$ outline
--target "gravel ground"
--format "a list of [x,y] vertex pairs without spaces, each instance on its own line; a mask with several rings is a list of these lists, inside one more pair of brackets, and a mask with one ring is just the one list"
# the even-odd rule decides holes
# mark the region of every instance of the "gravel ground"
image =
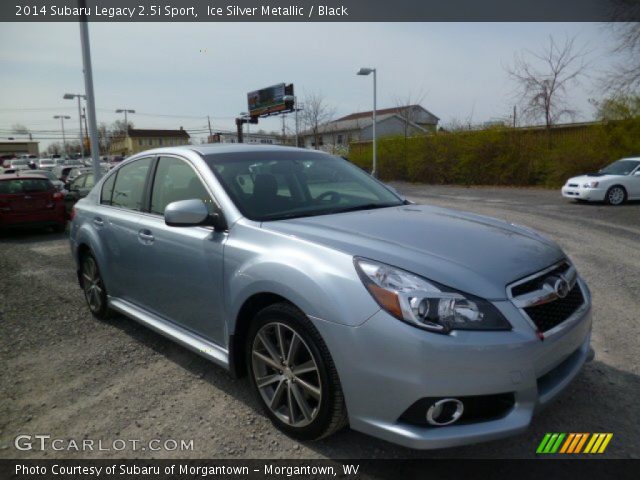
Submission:
[[[34,231],[0,235],[0,361],[4,369],[0,379],[0,458],[185,458],[346,458],[531,457],[545,432],[614,432],[606,458],[640,458],[640,411],[637,402],[640,397],[640,307],[640,250],[640,204],[611,207],[565,202],[556,191],[530,189],[465,188],[399,184],[394,185],[414,201],[473,211],[536,228],[558,241],[574,261],[592,289],[594,300],[593,344],[597,356],[556,403],[538,415],[527,433],[513,438],[459,448],[425,452],[409,450],[348,430],[316,443],[299,443],[276,431],[260,412],[245,380],[235,380],[219,368],[122,316],[103,324],[91,318],[78,287],[65,235]],[[12,441],[18,434],[49,434],[53,438],[102,441],[103,448],[110,448],[114,439],[140,439],[142,447],[151,439],[193,440],[193,451],[154,451],[130,448],[79,453],[73,450],[18,451]]]

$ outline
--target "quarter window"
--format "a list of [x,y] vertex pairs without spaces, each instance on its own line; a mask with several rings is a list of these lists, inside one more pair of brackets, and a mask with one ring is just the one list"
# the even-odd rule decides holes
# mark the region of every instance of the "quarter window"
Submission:
[[111,205],[114,184],[115,182],[116,174],[114,173],[107,178],[103,184],[101,194],[101,204],[106,205]]
[[177,201],[191,199],[199,199],[203,201],[211,214],[214,211],[213,202],[211,198],[199,177],[193,168],[184,161],[180,159],[171,157],[161,157],[158,162],[153,184],[150,211],[155,214],[163,215],[166,207],[170,203]]
[[143,202],[143,194],[146,177],[153,158],[144,158],[125,165],[118,170],[112,194],[111,205],[118,207],[135,210],[141,210]]

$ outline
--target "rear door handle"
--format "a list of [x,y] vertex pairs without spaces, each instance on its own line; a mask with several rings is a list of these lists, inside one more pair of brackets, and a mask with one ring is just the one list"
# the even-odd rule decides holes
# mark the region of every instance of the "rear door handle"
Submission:
[[99,217],[95,217],[97,218],[94,218],[93,222],[96,226],[101,227],[104,225],[104,221]]
[[151,231],[146,229],[145,229],[138,231],[138,235],[141,240],[145,243],[151,243],[154,241],[154,237]]

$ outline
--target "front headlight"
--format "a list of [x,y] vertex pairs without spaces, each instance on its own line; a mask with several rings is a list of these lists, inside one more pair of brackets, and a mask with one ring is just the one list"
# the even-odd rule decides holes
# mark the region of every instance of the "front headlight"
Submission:
[[583,184],[583,187],[586,188],[596,188],[599,186],[599,182],[597,181],[593,181]]
[[354,263],[357,271],[366,288],[382,309],[398,319],[423,329],[440,333],[447,333],[453,330],[511,330],[511,325],[491,303],[477,297],[459,292],[405,271],[391,266],[370,260],[356,257]]

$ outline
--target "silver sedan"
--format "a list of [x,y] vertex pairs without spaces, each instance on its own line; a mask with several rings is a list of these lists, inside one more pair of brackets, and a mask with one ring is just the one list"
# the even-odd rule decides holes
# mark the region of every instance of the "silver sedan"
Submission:
[[310,150],[269,146],[203,145],[152,150],[135,155],[112,170],[73,208],[70,241],[80,282],[91,313],[101,320],[118,311],[241,376],[247,375],[257,398],[276,427],[299,439],[319,439],[346,426],[412,448],[437,448],[495,439],[524,431],[537,410],[562,392],[590,358],[591,294],[571,261],[554,242],[527,228],[468,213],[411,203],[345,159]]

